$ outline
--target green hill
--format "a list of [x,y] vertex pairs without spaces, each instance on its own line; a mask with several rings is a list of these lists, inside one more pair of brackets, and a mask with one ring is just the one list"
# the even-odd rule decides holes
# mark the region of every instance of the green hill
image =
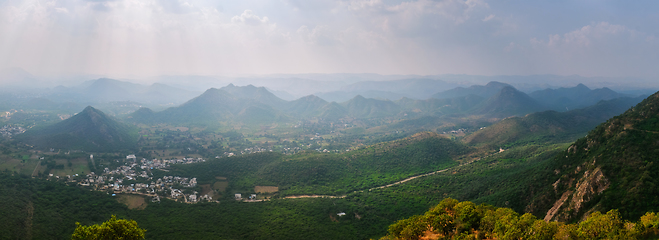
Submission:
[[513,117],[505,119],[486,128],[480,130],[464,138],[463,142],[473,145],[485,145],[497,149],[500,147],[507,148],[513,145],[522,145],[530,143],[550,143],[568,140],[573,141],[584,135],[598,125],[612,117],[622,113],[642,100],[642,98],[620,98],[607,101],[602,101],[590,107],[563,112],[548,111],[533,113],[523,117]]
[[477,205],[469,201],[459,202],[448,197],[422,215],[416,215],[410,218],[401,220],[389,226],[389,235],[380,240],[397,239],[535,239],[539,240],[582,239],[656,239],[659,231],[657,223],[659,219],[654,213],[649,213],[636,222],[625,221],[620,218],[619,212],[614,210],[606,213],[595,212],[582,222],[573,224],[568,224],[560,222],[546,222],[530,214],[521,215],[508,208],[499,208],[483,204]]
[[132,127],[118,122],[95,108],[89,106],[81,112],[69,118],[58,123],[40,128],[34,128],[29,130],[23,134],[15,136],[17,140],[42,148],[49,148],[76,149],[88,151],[115,151],[121,149],[126,149],[135,148],[137,141],[137,131]]
[[470,153],[472,149],[458,142],[453,141],[433,133],[419,133],[410,137],[394,141],[379,144],[365,148],[339,154],[331,153],[318,153],[314,151],[288,157],[277,153],[265,153],[217,159],[203,163],[191,165],[176,165],[169,174],[178,174],[182,176],[197,176],[200,182],[211,181],[217,176],[223,176],[232,179],[230,187],[238,189],[250,189],[257,185],[272,185],[279,186],[281,192],[288,195],[293,194],[344,194],[348,192],[389,184],[412,176],[439,170],[459,164],[458,157]]
[[637,218],[649,211],[659,211],[659,165],[656,158],[659,154],[659,93],[655,93],[634,107],[598,126],[585,137],[578,140],[555,158],[552,165],[552,170],[560,177],[557,181],[547,187],[546,194],[540,198],[551,199],[550,207],[545,216],[546,220],[574,220],[593,210],[606,211],[613,209],[619,209],[623,217],[629,219]]

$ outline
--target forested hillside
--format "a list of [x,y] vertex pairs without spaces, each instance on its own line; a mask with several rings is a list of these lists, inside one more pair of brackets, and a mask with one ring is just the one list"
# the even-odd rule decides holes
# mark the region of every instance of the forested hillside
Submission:
[[556,157],[553,171],[561,178],[549,187],[553,201],[553,206],[544,218],[548,220],[576,220],[593,210],[606,211],[613,209],[619,209],[622,217],[626,219],[636,219],[648,211],[659,211],[659,193],[657,188],[659,168],[656,162],[659,146],[657,141],[659,132],[659,93],[655,93],[621,115],[615,117],[600,125],[589,133],[586,137],[581,138]]
[[422,215],[416,215],[407,219],[401,220],[388,227],[389,234],[381,240],[392,239],[535,239],[539,240],[566,239],[655,239],[659,234],[659,217],[654,213],[647,213],[634,222],[623,220],[617,210],[612,210],[605,213],[595,212],[579,223],[569,224],[551,221],[547,222],[527,213],[522,215],[508,208],[499,208],[484,204],[478,205],[468,201],[460,202],[454,199],[447,198]]

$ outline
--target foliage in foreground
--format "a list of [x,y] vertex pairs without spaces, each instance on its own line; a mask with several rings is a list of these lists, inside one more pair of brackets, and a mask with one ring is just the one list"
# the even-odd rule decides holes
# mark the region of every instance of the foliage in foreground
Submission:
[[568,224],[557,222],[545,222],[528,213],[521,215],[508,208],[499,208],[483,204],[477,205],[469,201],[459,202],[455,199],[447,198],[442,201],[435,207],[423,215],[417,215],[410,218],[401,220],[389,226],[389,235],[380,239],[503,239],[623,239],[641,239],[656,238],[659,234],[659,216],[652,212],[644,214],[637,223],[623,220],[617,210],[612,210],[606,213],[594,212],[580,223]]
[[86,226],[76,223],[77,227],[72,235],[72,240],[113,240],[117,239],[126,240],[137,240],[144,239],[146,230],[139,227],[135,220],[117,219],[116,216],[112,215],[111,219],[99,225],[97,224],[89,226]]

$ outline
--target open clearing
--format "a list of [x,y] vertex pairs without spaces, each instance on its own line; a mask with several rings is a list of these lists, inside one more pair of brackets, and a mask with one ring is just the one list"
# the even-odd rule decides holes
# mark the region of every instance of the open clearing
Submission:
[[62,165],[65,167],[62,169],[52,169],[51,173],[56,176],[63,177],[67,175],[73,175],[77,174],[84,175],[88,174],[91,172],[88,165],[87,158],[79,158],[70,160],[71,164],[71,167],[68,166],[68,161],[64,159],[59,159],[55,160],[57,165]]
[[213,189],[217,192],[224,192],[227,187],[228,187],[229,183],[225,181],[218,181],[213,184]]
[[147,204],[144,197],[143,196],[127,194],[118,194],[116,197],[118,202],[124,204],[130,209],[135,209],[142,210],[146,208]]
[[257,193],[273,193],[278,192],[278,187],[274,186],[255,186],[254,191]]
[[39,163],[39,159],[28,159],[26,160],[13,158],[8,156],[0,156],[0,170],[7,170],[16,172],[20,174],[31,175]]

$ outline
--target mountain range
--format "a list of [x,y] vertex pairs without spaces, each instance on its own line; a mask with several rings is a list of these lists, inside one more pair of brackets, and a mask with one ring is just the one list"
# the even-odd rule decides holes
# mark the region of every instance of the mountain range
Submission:
[[[137,111],[130,116],[130,121],[149,123],[160,122],[182,124],[191,123],[196,124],[200,123],[204,124],[231,121],[238,121],[261,124],[300,118],[317,118],[331,120],[346,118],[410,118],[426,116],[440,116],[448,114],[476,115],[488,118],[499,119],[552,109],[550,106],[556,106],[554,99],[562,99],[570,95],[579,106],[589,106],[599,101],[624,96],[606,89],[598,90],[585,89],[590,95],[582,94],[585,91],[572,91],[572,89],[547,90],[533,96],[542,96],[535,99],[507,84],[496,82],[491,82],[484,86],[474,86],[467,88],[457,88],[436,94],[445,97],[420,100],[402,98],[396,101],[368,98],[358,95],[343,103],[328,102],[317,96],[311,95],[291,101],[281,99],[263,87],[228,85],[219,89],[211,88],[199,96],[179,106],[156,112],[145,110]],[[580,94],[580,96],[573,96],[569,93]],[[579,86],[574,89],[583,89]]]

